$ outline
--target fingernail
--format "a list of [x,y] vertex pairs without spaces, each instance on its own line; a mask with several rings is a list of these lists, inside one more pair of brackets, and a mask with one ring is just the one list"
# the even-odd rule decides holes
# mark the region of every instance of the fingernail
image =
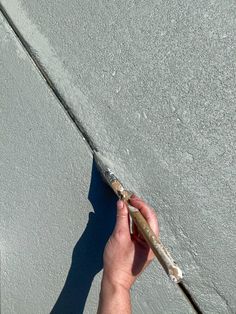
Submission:
[[123,209],[124,205],[124,202],[121,200],[120,199],[117,203],[118,210],[119,208],[120,210]]

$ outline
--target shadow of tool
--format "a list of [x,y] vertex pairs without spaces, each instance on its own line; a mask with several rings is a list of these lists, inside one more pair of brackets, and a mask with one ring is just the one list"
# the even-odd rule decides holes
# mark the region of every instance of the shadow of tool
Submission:
[[95,276],[103,267],[102,257],[105,245],[114,227],[116,206],[116,197],[112,191],[103,181],[97,169],[94,160],[93,162],[91,180],[88,198],[94,208],[94,212],[89,212],[89,219],[85,229],[82,235],[75,246],[73,252],[71,266],[63,288],[51,312],[53,314],[82,314],[91,285]]

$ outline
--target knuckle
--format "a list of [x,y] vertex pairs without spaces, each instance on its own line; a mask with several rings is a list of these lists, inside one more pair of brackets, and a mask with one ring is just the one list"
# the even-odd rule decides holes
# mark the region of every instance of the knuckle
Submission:
[[117,219],[122,218],[127,218],[127,214],[125,213],[123,214],[117,214]]
[[115,229],[114,238],[119,241],[125,239],[125,233],[123,228],[118,228],[116,231]]
[[149,211],[151,216],[156,217],[156,213],[153,207],[148,206]]

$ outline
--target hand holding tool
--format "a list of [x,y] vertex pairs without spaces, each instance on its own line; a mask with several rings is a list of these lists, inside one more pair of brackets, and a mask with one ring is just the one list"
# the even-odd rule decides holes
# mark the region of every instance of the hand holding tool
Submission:
[[139,210],[133,207],[129,204],[129,200],[132,194],[132,193],[126,190],[122,184],[106,164],[106,160],[98,153],[94,153],[94,157],[98,167],[103,177],[108,184],[113,190],[119,198],[123,200],[128,205],[129,213],[138,230],[150,247],[162,266],[173,282],[179,283],[182,279],[182,272],[180,268],[176,264],[171,256],[160,240],[155,234],[150,227],[146,220],[143,216]]

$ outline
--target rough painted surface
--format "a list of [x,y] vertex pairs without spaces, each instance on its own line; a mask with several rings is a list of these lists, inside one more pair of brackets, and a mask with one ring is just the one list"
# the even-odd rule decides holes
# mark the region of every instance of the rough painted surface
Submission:
[[[97,307],[101,273],[103,248],[113,226],[114,214],[114,195],[101,181],[92,162],[92,156],[86,144],[45,83],[0,15],[0,103],[0,171],[1,175],[0,186],[0,210],[1,290],[1,313],[6,314],[48,313],[53,309],[52,313],[82,313],[84,307],[84,313],[95,313]],[[158,268],[157,264],[153,264],[145,275],[141,277],[135,286],[132,293],[134,313],[192,313],[191,308],[176,288]]]
[[236,313],[236,285],[234,272],[236,259],[235,190],[235,103],[236,97],[235,78],[236,20],[235,1],[110,1],[53,1],[1,0],[6,9],[34,51],[77,116],[87,129],[102,151],[121,169],[128,168],[128,175],[124,177],[127,183],[147,198],[158,211],[161,223],[161,235],[184,269],[188,284],[194,296],[206,313]]
[[231,0],[223,1],[95,1],[51,1],[1,0],[6,9],[52,78],[55,84],[102,151],[107,154],[119,171],[127,169],[128,176],[124,174],[125,182],[145,196],[159,213],[163,242],[169,246],[186,273],[186,280],[194,296],[206,313],[236,313],[236,285],[234,272],[236,259],[235,192],[235,103],[236,97],[235,80],[236,12],[235,2]]

